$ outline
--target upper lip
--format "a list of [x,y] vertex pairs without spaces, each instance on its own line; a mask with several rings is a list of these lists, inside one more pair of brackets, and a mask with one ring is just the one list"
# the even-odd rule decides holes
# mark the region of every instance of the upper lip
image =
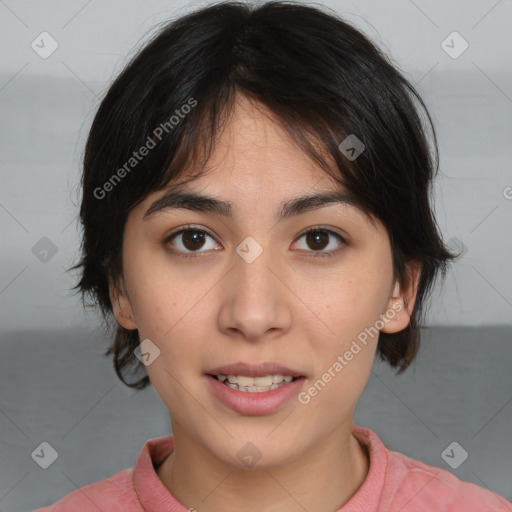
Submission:
[[300,372],[272,362],[265,362],[254,364],[242,362],[237,363],[223,365],[207,371],[206,373],[212,375],[239,375],[251,377],[257,377],[269,375],[280,375],[296,377],[301,377],[304,375]]

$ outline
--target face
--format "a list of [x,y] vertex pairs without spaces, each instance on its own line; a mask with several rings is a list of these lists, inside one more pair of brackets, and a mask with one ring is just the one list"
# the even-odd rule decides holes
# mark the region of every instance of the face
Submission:
[[[342,202],[327,202],[312,209],[285,209],[288,214],[278,216],[283,204],[314,193],[344,192],[335,182],[300,151],[281,126],[242,98],[238,98],[235,110],[208,163],[209,172],[179,190],[231,203],[231,212],[180,208],[164,197],[175,185],[146,197],[128,216],[123,241],[123,283],[111,286],[112,303],[117,321],[127,329],[138,329],[140,340],[150,340],[147,369],[152,385],[170,412],[176,443],[196,443],[215,459],[239,468],[243,463],[238,453],[251,442],[263,456],[260,463],[269,467],[288,463],[336,434],[350,435],[354,407],[368,379],[377,344],[374,326],[388,333],[405,329],[410,317],[392,275],[392,259],[388,233],[381,223],[372,224],[361,210]],[[208,376],[220,367],[244,362],[250,367],[230,371],[247,376],[253,364],[257,374],[292,374],[301,377],[274,390],[260,393],[236,391]],[[284,367],[281,371],[257,364],[272,363]],[[159,200],[151,213],[145,214]]]

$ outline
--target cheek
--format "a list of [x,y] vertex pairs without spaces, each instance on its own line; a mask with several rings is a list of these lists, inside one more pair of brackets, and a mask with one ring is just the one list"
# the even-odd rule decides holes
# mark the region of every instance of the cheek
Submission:
[[131,255],[125,268],[130,296],[136,319],[140,340],[149,339],[157,346],[162,357],[146,367],[149,376],[155,389],[170,404],[177,404],[180,400],[180,387],[174,379],[181,382],[194,367],[202,363],[198,347],[212,336],[216,302],[212,298],[215,294],[215,285],[220,277],[210,276],[205,272],[189,272],[184,265],[172,265],[165,255],[145,255],[141,250]]
[[[302,293],[311,309],[321,321],[310,323],[310,327],[316,328],[320,325],[325,335],[324,339],[335,340],[334,347],[339,349],[365,329],[375,324],[387,299],[388,282],[383,273],[377,274],[366,269],[360,270],[358,265],[353,265],[330,275],[328,280],[316,280],[312,277],[308,282],[308,286],[303,288]],[[312,337],[313,340],[318,338],[318,334]]]
[[310,330],[308,337],[310,344],[309,351],[313,350],[312,359],[318,361],[315,365],[315,376],[306,392],[310,398],[311,414],[323,414],[327,411],[331,411],[324,420],[332,426],[353,409],[366,383],[374,361],[378,338],[378,329],[375,329],[375,323],[379,318],[386,287],[369,276],[356,277],[351,273],[337,276],[337,280],[317,294],[312,303],[321,313],[322,321],[330,328],[320,337],[318,331],[310,325],[305,328]]
[[156,249],[146,241],[134,239],[131,243],[126,245],[124,271],[132,305],[134,310],[140,335],[150,338],[163,339],[172,332],[179,323],[190,314],[194,314],[197,307],[202,301],[205,293],[214,283],[212,278],[197,270],[197,266],[192,273],[193,265],[185,265],[172,259],[170,255],[160,248]]
[[[317,361],[315,367],[315,378],[311,385],[311,413],[323,414],[326,410],[339,412],[329,415],[329,421],[334,423],[354,407],[366,383],[374,361],[377,345],[379,331],[375,325],[382,311],[382,306],[386,303],[390,274],[386,264],[361,260],[345,267],[320,286],[310,286],[310,290],[314,290],[311,300],[312,308],[329,328],[324,330],[321,336],[311,323],[305,324],[305,328],[310,330],[308,337],[311,344],[309,349],[315,353],[311,357]],[[322,324],[315,322],[315,327]],[[310,285],[316,281],[311,280]]]

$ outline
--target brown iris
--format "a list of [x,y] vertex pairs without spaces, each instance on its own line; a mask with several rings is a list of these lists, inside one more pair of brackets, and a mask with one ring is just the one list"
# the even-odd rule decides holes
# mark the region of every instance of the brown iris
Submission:
[[204,243],[205,233],[198,230],[188,230],[183,232],[182,236],[183,244],[187,250],[194,251],[200,249]]
[[[324,230],[314,230],[316,231],[311,231],[307,233],[306,238],[308,244],[311,248],[320,250],[325,248],[328,244],[328,233]],[[322,238],[324,239],[325,243],[322,243]]]

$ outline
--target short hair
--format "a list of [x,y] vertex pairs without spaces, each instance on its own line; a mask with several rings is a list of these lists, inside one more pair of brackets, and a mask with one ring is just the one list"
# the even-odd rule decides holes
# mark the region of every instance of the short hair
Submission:
[[[114,322],[109,292],[109,279],[116,281],[122,274],[122,241],[127,214],[151,193],[167,187],[194,165],[203,169],[221,129],[231,113],[238,93],[272,111],[300,149],[347,189],[363,212],[380,220],[389,231],[394,277],[403,288],[411,281],[406,265],[414,261],[422,264],[416,298],[408,327],[397,333],[379,333],[377,353],[401,374],[410,364],[418,353],[425,301],[439,272],[444,279],[448,262],[455,257],[442,242],[429,198],[434,178],[439,169],[437,140],[432,120],[421,97],[388,56],[358,30],[329,10],[288,1],[272,1],[257,5],[240,2],[219,2],[158,26],[158,31],[132,58],[111,84],[94,117],[84,151],[80,218],[83,228],[80,262],[72,268],[81,270],[81,277],[75,288],[81,292],[84,306],[99,307],[113,338],[105,355],[112,355],[116,373],[126,386],[141,389],[149,385],[149,377],[134,353],[140,342],[137,329],[128,330]],[[366,146],[356,159],[340,150],[340,144],[351,134]],[[134,159],[134,152],[149,145],[155,143],[144,158]],[[125,376],[129,369],[143,375],[130,383]]]

